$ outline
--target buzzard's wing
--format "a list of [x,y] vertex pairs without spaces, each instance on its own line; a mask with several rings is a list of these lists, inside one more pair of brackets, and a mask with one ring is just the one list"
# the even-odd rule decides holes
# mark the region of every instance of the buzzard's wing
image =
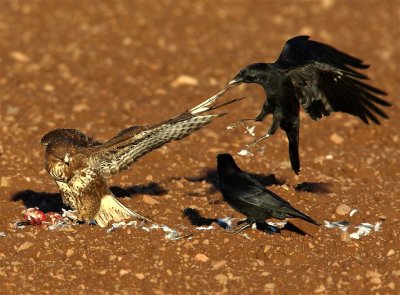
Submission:
[[[215,105],[214,102],[226,91],[221,92],[191,109],[171,119],[156,125],[139,127],[137,126],[129,128],[123,131],[115,137],[102,145],[94,148],[92,158],[96,169],[100,170],[104,176],[108,176],[122,170],[126,169],[133,163],[146,154],[155,149],[160,147],[173,140],[179,140],[208,124],[215,118],[224,114],[218,114],[200,115],[204,112],[218,108],[223,105]],[[238,99],[227,102],[229,103],[236,101]]]
[[278,59],[275,63],[281,67],[286,68],[298,66],[310,62],[315,61],[328,64],[336,67],[336,68],[350,72],[356,75],[360,78],[366,78],[366,76],[355,71],[350,67],[364,69],[368,68],[370,66],[364,63],[362,60],[338,50],[331,46],[315,41],[309,39],[309,36],[297,36],[287,41]]
[[321,62],[311,62],[285,70],[303,107],[309,114],[312,119],[317,120],[324,116],[328,115],[332,112],[339,111],[351,114],[358,117],[367,124],[371,120],[377,124],[380,124],[377,115],[384,118],[388,118],[386,114],[377,105],[390,106],[391,104],[384,100],[378,97],[378,95],[387,95],[384,91],[363,83],[356,74]]
[[59,128],[61,129],[56,129],[49,132],[42,137],[41,141],[42,145],[46,146],[50,143],[56,140],[60,139],[65,140],[65,139],[69,140],[77,146],[82,147],[88,147],[100,145],[101,143],[88,136],[84,134],[78,130],[74,129],[65,129]]

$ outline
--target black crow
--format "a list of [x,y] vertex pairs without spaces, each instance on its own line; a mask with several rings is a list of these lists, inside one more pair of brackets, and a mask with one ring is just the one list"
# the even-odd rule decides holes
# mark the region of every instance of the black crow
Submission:
[[386,92],[361,82],[368,77],[353,68],[364,69],[370,67],[359,59],[351,56],[328,45],[310,40],[308,36],[297,36],[287,41],[276,63],[257,63],[246,66],[229,82],[229,86],[237,85],[241,83],[256,83],[264,87],[267,98],[259,115],[253,119],[244,119],[230,126],[232,127],[245,121],[263,121],[268,114],[273,114],[272,124],[267,133],[247,147],[248,150],[252,149],[258,142],[274,134],[279,126],[286,132],[289,143],[289,152],[292,169],[297,175],[300,171],[299,149],[299,132],[300,120],[299,115],[300,103],[313,120],[317,120],[334,112],[338,111],[348,113],[358,117],[367,124],[371,119],[375,124],[380,124],[377,115],[385,118],[389,118],[377,105],[390,106],[390,103],[376,96],[379,95],[386,95]]
[[265,219],[270,218],[284,219],[287,218],[299,218],[316,225],[320,225],[319,223],[291,206],[290,203],[280,197],[271,191],[268,190],[257,181],[237,166],[233,158],[230,154],[219,154],[217,157],[217,169],[219,185],[224,199],[230,206],[247,217],[246,224],[234,232],[238,232],[252,226],[256,222],[261,223],[265,222]]

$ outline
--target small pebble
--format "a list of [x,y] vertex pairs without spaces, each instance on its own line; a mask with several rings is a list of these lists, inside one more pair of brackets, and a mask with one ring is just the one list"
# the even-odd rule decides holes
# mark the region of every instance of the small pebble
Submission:
[[210,259],[205,255],[200,253],[198,254],[196,254],[194,259],[197,261],[202,262],[206,262]]
[[212,267],[215,269],[218,269],[225,265],[226,265],[227,261],[225,260],[218,260],[220,261],[216,261],[212,263]]
[[341,241],[346,242],[350,242],[351,240],[350,234],[346,231],[348,230],[344,231],[341,231]]
[[351,207],[345,204],[343,204],[339,205],[336,209],[336,214],[341,215],[346,215],[350,213],[351,211]]
[[228,277],[226,275],[222,274],[218,274],[215,276],[215,280],[222,285],[226,285],[228,281]]
[[155,205],[159,204],[161,203],[154,198],[150,196],[145,195],[144,197],[143,195],[143,202],[147,204],[152,206]]
[[176,88],[183,85],[194,86],[198,85],[198,80],[193,77],[186,75],[180,75],[173,81],[172,81],[170,85],[174,88]]
[[145,277],[146,276],[142,273],[137,273],[135,274],[136,278],[138,278],[139,280],[143,280]]
[[345,141],[344,140],[341,136],[336,133],[334,133],[330,136],[330,140],[335,144],[341,144]]
[[387,254],[388,257],[391,256],[395,254],[395,251],[392,249],[388,251]]
[[122,269],[119,271],[119,275],[122,276],[129,274],[129,271],[127,270]]
[[10,54],[11,58],[12,58],[16,61],[18,62],[25,63],[29,61],[29,57],[25,54],[19,51],[12,51]]

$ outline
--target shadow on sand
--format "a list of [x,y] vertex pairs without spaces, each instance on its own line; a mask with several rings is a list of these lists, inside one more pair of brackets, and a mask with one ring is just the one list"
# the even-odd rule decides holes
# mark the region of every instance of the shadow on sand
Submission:
[[[62,201],[61,194],[59,193],[36,192],[31,190],[24,190],[17,193],[10,198],[13,202],[21,201],[27,209],[28,208],[37,207],[44,212],[60,212],[62,208],[69,209],[68,206],[64,205]],[[167,193],[167,190],[156,183],[152,182],[145,185],[138,185],[127,187],[121,188],[123,187],[113,186],[109,188],[117,198],[128,197],[133,197],[138,194],[144,194],[156,196],[162,195]]]

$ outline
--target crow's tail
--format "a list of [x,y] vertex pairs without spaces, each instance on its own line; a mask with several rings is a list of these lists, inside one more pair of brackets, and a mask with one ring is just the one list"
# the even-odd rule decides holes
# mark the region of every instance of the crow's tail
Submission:
[[292,125],[290,129],[285,129],[288,138],[289,144],[289,153],[292,170],[297,174],[299,174],[300,170],[299,148],[299,123],[294,123],[296,124]]

